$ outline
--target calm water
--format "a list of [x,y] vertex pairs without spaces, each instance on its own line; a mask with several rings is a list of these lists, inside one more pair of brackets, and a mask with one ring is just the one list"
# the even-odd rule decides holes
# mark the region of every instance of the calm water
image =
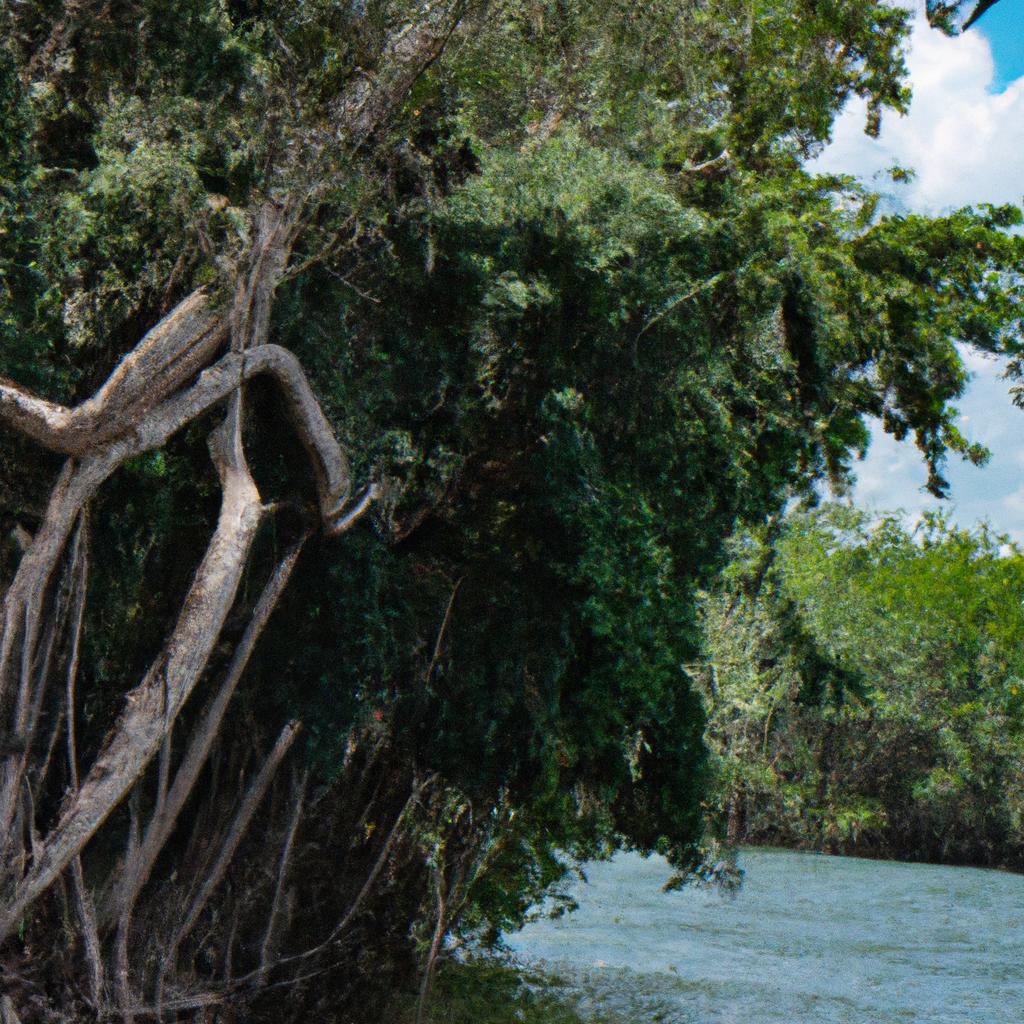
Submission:
[[589,882],[576,888],[581,910],[560,920],[535,922],[509,940],[522,959],[545,964],[586,992],[585,1006],[615,1011],[634,1024],[890,1024],[1024,1024],[1024,877],[993,872],[770,851],[744,851],[740,865],[747,871],[744,886],[736,897],[691,890],[666,895],[659,890],[670,873],[664,861],[627,855],[587,868]]

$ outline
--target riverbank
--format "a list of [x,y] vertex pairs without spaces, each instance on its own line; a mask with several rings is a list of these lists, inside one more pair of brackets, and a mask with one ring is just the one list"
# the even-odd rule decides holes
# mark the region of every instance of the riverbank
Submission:
[[[559,976],[508,961],[486,957],[463,963],[449,963],[440,973],[423,1024],[628,1024],[623,1019],[608,1012],[597,1011],[591,1004],[589,995]],[[385,1024],[416,1024],[416,1000],[411,997],[397,1001]]]

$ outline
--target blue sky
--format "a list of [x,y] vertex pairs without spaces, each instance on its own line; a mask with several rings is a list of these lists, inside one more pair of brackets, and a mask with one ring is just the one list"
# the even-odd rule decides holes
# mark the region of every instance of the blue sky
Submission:
[[[1002,0],[967,33],[952,39],[926,27],[920,0],[908,55],[914,99],[907,117],[888,116],[878,141],[864,136],[865,109],[860,101],[852,102],[837,122],[834,140],[816,164],[822,169],[855,173],[882,190],[897,189],[894,199],[909,210],[935,213],[978,202],[1022,202],[1024,198],[1024,0]],[[914,519],[923,509],[944,507],[964,526],[984,520],[1024,545],[1024,412],[1013,407],[998,362],[964,350],[964,357],[974,376],[968,391],[958,404],[963,433],[989,447],[994,457],[984,469],[955,460],[950,462],[951,501],[939,503],[921,491],[926,476],[916,450],[876,430],[867,459],[857,467],[856,503],[880,510],[904,509]],[[894,164],[913,167],[918,175],[910,185],[894,187],[880,173]]]
[[991,45],[996,69],[993,86],[996,91],[1001,91],[1017,78],[1024,76],[1024,0],[1001,0],[980,19],[973,30],[985,36]]

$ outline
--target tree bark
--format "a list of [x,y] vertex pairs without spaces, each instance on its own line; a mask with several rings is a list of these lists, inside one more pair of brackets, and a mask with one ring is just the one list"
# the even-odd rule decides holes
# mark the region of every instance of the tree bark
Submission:
[[[0,771],[0,943],[12,936],[43,894],[64,875],[69,887],[84,949],[89,997],[102,1014],[105,985],[119,989],[123,1014],[150,1012],[133,1005],[142,983],[129,977],[129,929],[160,918],[132,914],[158,859],[199,779],[257,641],[293,570],[302,542],[286,553],[267,584],[224,677],[177,764],[172,736],[175,722],[204,676],[236,601],[260,526],[270,514],[249,471],[243,444],[244,385],[258,374],[272,379],[283,398],[289,421],[309,456],[321,529],[330,537],[351,528],[379,496],[373,482],[353,498],[350,465],[295,356],[270,342],[273,302],[299,234],[313,219],[334,178],[314,170],[304,178],[271,168],[264,198],[250,210],[251,246],[234,271],[232,300],[220,308],[202,288],[192,292],[145,334],[91,397],[71,408],[39,398],[15,383],[0,379],[0,425],[65,458],[35,537],[30,539],[0,608],[0,739],[15,750]],[[76,729],[76,694],[84,615],[88,507],[99,489],[126,461],[161,447],[178,431],[226,403],[226,416],[211,436],[211,451],[223,491],[217,524],[162,648],[130,693],[91,765],[80,768]],[[374,74],[355,78],[330,107],[336,150],[348,161],[385,125],[425,68],[437,58],[468,8],[468,0],[424,4],[420,17],[385,40]],[[187,907],[171,941],[171,956],[202,916],[300,726],[290,722],[247,790],[207,876]],[[36,729],[60,668],[69,789],[45,828],[26,782],[40,766],[31,760]],[[126,860],[114,871],[98,913],[82,867],[85,847],[127,796],[133,801]],[[290,820],[259,962],[260,981],[269,968],[285,873],[301,814],[298,808]],[[349,926],[386,865],[419,784],[386,838],[367,880],[328,943]],[[89,5],[71,4],[39,53],[45,65]],[[155,808],[147,824],[144,791],[138,786],[159,753]],[[185,1008],[218,1001],[195,992],[173,1004]],[[3,1001],[2,1015],[14,1015],[13,1003]],[[55,794],[51,771],[46,794]]]
[[248,788],[228,831],[214,864],[192,899],[170,945],[168,957],[172,961],[180,945],[191,931],[213,892],[223,879],[226,869],[245,833],[254,814],[266,793],[268,787],[281,762],[299,735],[301,724],[293,720],[284,727],[268,757]]
[[279,563],[263,591],[218,691],[198,726],[193,732],[165,800],[151,820],[138,849],[126,863],[116,886],[102,908],[101,923],[104,927],[130,912],[140,890],[147,882],[157,857],[170,835],[185,803],[194,788],[220,728],[229,703],[248,664],[257,641],[286,587],[305,541],[303,537],[287,553]]

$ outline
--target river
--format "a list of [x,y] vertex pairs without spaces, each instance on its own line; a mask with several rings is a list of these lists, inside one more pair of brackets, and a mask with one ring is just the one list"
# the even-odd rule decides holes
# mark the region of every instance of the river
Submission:
[[585,993],[584,1008],[611,1011],[632,1024],[935,1024],[1024,1024],[1024,877],[983,870],[873,861],[777,851],[743,851],[744,885],[735,896],[692,889],[666,895],[660,889],[671,873],[664,860],[628,854],[587,867],[588,882],[575,887],[579,910],[560,919],[534,922],[508,940],[518,957],[565,977]]

